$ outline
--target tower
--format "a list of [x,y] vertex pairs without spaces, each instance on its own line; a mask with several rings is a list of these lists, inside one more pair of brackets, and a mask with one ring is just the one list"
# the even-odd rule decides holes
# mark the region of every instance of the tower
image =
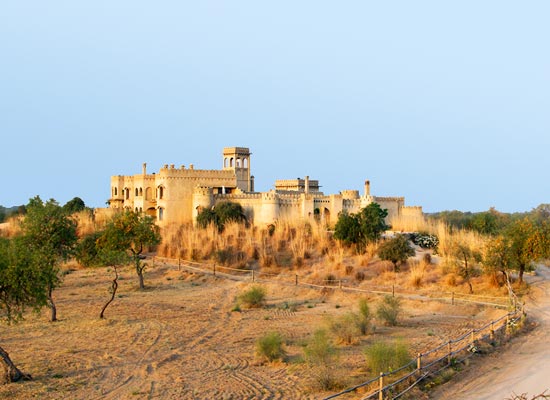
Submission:
[[248,192],[253,191],[250,166],[250,158],[251,154],[249,148],[239,147],[229,147],[223,149],[223,170],[234,170],[237,182],[236,186],[243,191]]

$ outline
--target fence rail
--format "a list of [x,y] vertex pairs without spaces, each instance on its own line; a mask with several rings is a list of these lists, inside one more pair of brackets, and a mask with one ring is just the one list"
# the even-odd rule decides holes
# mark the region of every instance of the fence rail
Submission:
[[321,289],[337,289],[350,292],[391,295],[420,300],[470,303],[507,309],[513,309],[502,316],[468,332],[417,355],[412,361],[394,371],[382,373],[377,377],[371,379],[337,393],[324,398],[324,400],[330,400],[363,389],[367,392],[363,394],[362,400],[375,399],[381,400],[388,399],[398,399],[428,377],[434,376],[455,363],[462,362],[477,352],[477,346],[483,342],[492,342],[499,338],[504,338],[507,330],[515,325],[525,315],[523,306],[510,287],[510,297],[482,296],[451,292],[434,292],[421,295],[405,291],[395,292],[395,286],[387,287],[378,286],[368,289],[349,286],[344,285],[345,280],[324,280],[322,284],[306,281],[297,274],[276,274],[266,273],[249,269],[238,269],[212,264],[206,264],[187,260],[158,257],[152,257],[152,263],[157,262],[194,272],[233,279],[255,282],[259,281]]

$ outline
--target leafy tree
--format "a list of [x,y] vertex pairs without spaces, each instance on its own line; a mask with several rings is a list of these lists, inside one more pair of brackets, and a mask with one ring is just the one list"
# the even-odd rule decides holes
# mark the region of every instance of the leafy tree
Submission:
[[391,227],[385,223],[385,218],[387,217],[388,213],[387,209],[382,209],[378,203],[371,203],[360,211],[359,215],[360,217],[361,229],[367,243],[374,242],[380,239],[382,233]]
[[7,216],[6,211],[3,207],[0,207],[0,223],[3,223],[6,219]]
[[452,249],[452,253],[456,259],[456,266],[457,266],[459,275],[463,278],[468,285],[470,294],[474,293],[473,292],[473,287],[471,282],[471,278],[476,275],[475,264],[481,260],[481,253],[478,251],[469,247],[468,245],[461,243],[455,243]]
[[509,269],[517,270],[519,283],[522,284],[524,272],[532,263],[548,256],[550,245],[550,228],[548,223],[544,224],[538,224],[528,217],[512,222],[505,230],[503,234],[508,250],[505,254],[506,256],[506,263]]
[[[48,282],[41,277],[41,270],[39,264],[32,262],[32,253],[28,251],[26,244],[20,238],[8,239],[0,238],[0,309],[7,323],[18,322],[22,317],[25,309],[30,308],[37,311],[47,304],[48,298]],[[30,375],[24,374],[14,365],[7,352],[0,346],[0,384],[5,384],[23,379],[30,379]]]
[[212,223],[218,227],[219,231],[223,231],[225,224],[232,222],[246,222],[247,220],[241,205],[237,203],[226,201],[214,205],[213,209],[203,209],[197,216],[197,223],[200,227],[204,228]]
[[391,261],[393,263],[394,271],[395,272],[399,271],[399,264],[406,262],[408,258],[415,255],[415,250],[411,247],[407,238],[403,235],[396,235],[395,237],[384,242],[380,247],[378,251],[378,254],[381,260]]
[[60,263],[72,256],[77,240],[76,228],[78,224],[66,214],[56,201],[52,199],[44,203],[38,195],[30,200],[26,208],[26,214],[21,224],[22,230],[20,239],[30,254],[30,262],[36,264],[41,276],[48,288],[48,300],[51,311],[51,321],[57,321],[57,311],[52,294],[53,290],[61,284]]
[[141,262],[141,256],[145,247],[158,245],[161,240],[160,232],[158,226],[156,226],[152,217],[131,211],[125,211],[115,215],[112,220],[108,222],[101,240],[102,246],[112,252],[119,251],[117,252],[126,251],[134,263],[135,269],[139,279],[139,285],[140,289],[144,289],[144,279],[143,275],[147,264]]
[[497,233],[498,228],[497,219],[496,215],[490,212],[484,212],[480,213],[476,213],[469,222],[469,226],[471,229],[483,234],[493,235]]
[[74,197],[74,198],[68,201],[63,207],[63,208],[67,213],[71,214],[82,211],[86,208],[84,201],[80,198],[78,197]]
[[359,250],[363,250],[366,244],[377,241],[385,230],[390,228],[384,221],[388,214],[387,209],[381,209],[380,205],[376,203],[371,203],[356,214],[350,214],[346,212],[341,213],[336,224],[335,229],[334,237],[348,245],[355,244]]

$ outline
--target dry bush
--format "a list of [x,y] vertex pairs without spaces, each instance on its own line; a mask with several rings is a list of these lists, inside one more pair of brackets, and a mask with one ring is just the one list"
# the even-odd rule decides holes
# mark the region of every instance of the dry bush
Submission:
[[414,232],[425,231],[429,229],[429,224],[427,220],[422,216],[409,216],[399,215],[391,218],[390,223],[393,231],[404,232]]
[[423,284],[423,280],[425,272],[425,263],[411,262],[409,272],[409,282],[412,286],[416,288],[420,288]]

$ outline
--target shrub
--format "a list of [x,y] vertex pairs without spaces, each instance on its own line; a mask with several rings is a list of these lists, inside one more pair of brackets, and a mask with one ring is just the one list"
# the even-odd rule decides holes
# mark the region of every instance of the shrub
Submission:
[[261,337],[257,339],[256,344],[256,354],[261,357],[269,361],[273,361],[279,359],[283,361],[286,355],[286,352],[283,347],[283,339],[281,335],[277,332],[270,332]]
[[342,315],[335,319],[330,320],[329,325],[330,330],[335,336],[340,343],[347,344],[352,344],[355,340],[355,339],[361,332],[359,325],[359,316],[352,312],[348,312]]
[[359,300],[359,311],[358,326],[360,331],[363,335],[367,334],[369,330],[371,325],[371,321],[372,317],[368,303],[366,299],[363,298]]
[[241,303],[249,308],[258,308],[263,306],[265,302],[266,292],[265,288],[261,286],[252,286],[247,290],[239,295],[238,299]]
[[407,347],[403,342],[399,341],[390,344],[382,342],[377,342],[365,348],[364,353],[366,358],[367,366],[374,375],[378,375],[382,372],[389,372],[399,368],[407,364],[411,361]]
[[360,282],[364,281],[366,277],[364,272],[362,271],[357,271],[355,274],[355,280],[359,282]]
[[411,239],[413,243],[423,248],[430,249],[436,249],[439,243],[439,240],[437,236],[432,234],[421,232],[411,234]]
[[338,386],[338,383],[335,375],[338,368],[338,356],[336,348],[331,344],[328,336],[325,330],[319,329],[314,332],[304,349],[305,360],[309,366],[309,370],[317,386],[323,390],[331,390]]
[[398,319],[401,312],[401,307],[400,300],[387,294],[379,305],[377,309],[377,317],[382,320],[383,320],[385,324],[393,326],[397,325]]

